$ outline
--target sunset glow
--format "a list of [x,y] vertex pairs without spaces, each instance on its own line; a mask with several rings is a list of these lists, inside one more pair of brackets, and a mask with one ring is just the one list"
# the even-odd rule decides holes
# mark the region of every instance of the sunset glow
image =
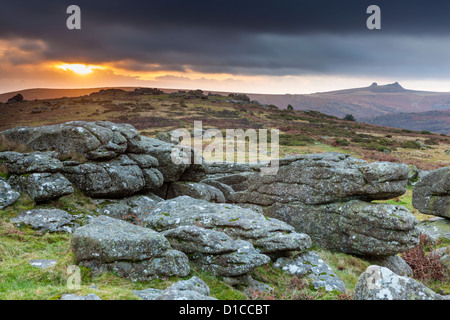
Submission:
[[80,64],[62,64],[55,66],[59,69],[61,69],[65,71],[71,71],[77,74],[82,75],[86,75],[92,73],[94,69],[103,69],[103,67],[97,66],[88,65]]

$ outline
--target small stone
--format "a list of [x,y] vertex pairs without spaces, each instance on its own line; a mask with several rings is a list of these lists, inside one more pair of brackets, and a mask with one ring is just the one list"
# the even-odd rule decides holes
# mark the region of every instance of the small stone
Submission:
[[31,260],[30,263],[33,267],[36,267],[42,269],[46,269],[52,267],[56,265],[58,261],[56,260],[52,260],[39,259],[35,260]]
[[63,294],[60,300],[102,300],[101,298],[94,294],[89,294],[86,296],[77,295],[73,294]]
[[302,277],[305,276],[311,280],[315,289],[323,288],[327,291],[331,291],[336,290],[342,293],[346,293],[346,287],[344,283],[334,272],[329,265],[324,262],[317,253],[313,251],[309,251],[300,255],[296,259],[284,258],[280,258],[275,262],[275,267],[283,270],[288,273]]

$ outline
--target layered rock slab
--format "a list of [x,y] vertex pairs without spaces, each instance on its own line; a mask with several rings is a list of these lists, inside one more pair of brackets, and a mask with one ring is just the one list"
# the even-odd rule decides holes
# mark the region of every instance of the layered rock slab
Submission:
[[[278,160],[280,166],[277,175],[262,175],[258,173],[247,174],[247,189],[236,193],[234,199],[235,203],[249,203],[266,206],[276,203],[288,203],[296,201],[311,205],[315,205],[352,200],[356,199],[369,201],[374,200],[388,199],[405,194],[409,169],[407,165],[403,164],[384,162],[369,163],[345,154],[333,153],[301,155]],[[218,181],[224,182],[223,178]]]

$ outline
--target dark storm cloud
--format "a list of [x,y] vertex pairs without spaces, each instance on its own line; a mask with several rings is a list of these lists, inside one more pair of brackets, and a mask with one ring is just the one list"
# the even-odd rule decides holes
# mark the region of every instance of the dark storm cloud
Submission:
[[[179,71],[190,69],[198,72],[273,75],[323,73],[360,75],[370,73],[385,75],[399,75],[408,76],[421,75],[438,76],[450,70],[449,55],[450,1],[370,1],[361,0],[347,1],[255,1],[251,0],[231,1],[133,1],[18,1],[2,1],[0,11],[0,39],[24,39],[43,40],[47,45],[47,49],[39,55],[44,59],[96,63],[120,61],[119,66],[134,70],[166,70]],[[382,30],[370,31],[366,28],[366,8],[372,4],[380,5],[382,12]],[[66,29],[65,24],[67,18],[66,9],[71,4],[79,5],[82,12],[82,30],[70,31]]]

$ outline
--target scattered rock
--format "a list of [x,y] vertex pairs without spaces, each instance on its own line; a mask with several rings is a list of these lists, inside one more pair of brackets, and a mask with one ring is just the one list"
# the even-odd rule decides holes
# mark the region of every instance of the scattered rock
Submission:
[[271,294],[273,293],[274,289],[269,285],[258,281],[248,274],[244,275],[235,277],[224,277],[222,278],[225,283],[232,286],[244,286],[244,293],[250,298],[254,298],[255,294],[257,295],[262,293]]
[[389,269],[395,273],[400,276],[408,276],[408,277],[413,275],[413,271],[411,267],[398,255],[393,255],[393,256],[371,259],[369,258],[370,262],[374,265],[385,267]]
[[74,220],[73,216],[62,210],[56,209],[35,209],[33,210],[25,211],[18,214],[18,216],[10,220],[14,225],[19,226],[26,225],[30,226],[34,229],[43,232],[63,232],[72,233],[73,231],[78,225],[73,222]]
[[450,246],[446,246],[448,247],[442,247],[435,250],[429,253],[426,257],[431,256],[431,257],[436,256],[440,257],[440,259],[445,267],[448,268],[450,268]]
[[11,205],[15,203],[20,196],[19,192],[13,190],[9,184],[1,179],[0,180],[0,210],[2,210]]
[[359,278],[354,293],[354,300],[442,300],[446,298],[436,293],[419,282],[413,279],[396,274],[387,268],[374,265],[370,265],[367,269]]
[[72,239],[72,246],[75,257],[79,264],[91,268],[99,272],[106,270],[115,272],[120,276],[139,281],[145,281],[158,275],[183,277],[188,275],[190,271],[188,259],[184,253],[171,249],[169,241],[162,235],[150,229],[138,226],[116,219],[105,216],[100,216],[87,225],[79,228],[74,232]]
[[228,97],[239,102],[242,102],[249,103],[251,99],[246,95],[244,94],[232,93],[228,95]]
[[17,94],[11,98],[8,99],[6,103],[8,104],[22,102],[24,101],[24,98],[21,93]]
[[281,269],[291,274],[296,275],[301,277],[305,276],[309,278],[315,289],[323,288],[327,291],[331,291],[336,290],[342,293],[345,293],[347,289],[344,283],[334,272],[329,265],[324,262],[316,252],[311,251],[309,252],[305,252],[294,259],[286,258],[279,258],[275,263],[274,267]]
[[449,219],[437,217],[431,219],[419,222],[417,228],[421,233],[426,235],[428,239],[434,242],[439,238],[443,238],[450,239],[450,223]]
[[413,206],[422,213],[438,216],[450,219],[450,167],[446,167],[432,171],[423,177],[414,187],[412,201]]

